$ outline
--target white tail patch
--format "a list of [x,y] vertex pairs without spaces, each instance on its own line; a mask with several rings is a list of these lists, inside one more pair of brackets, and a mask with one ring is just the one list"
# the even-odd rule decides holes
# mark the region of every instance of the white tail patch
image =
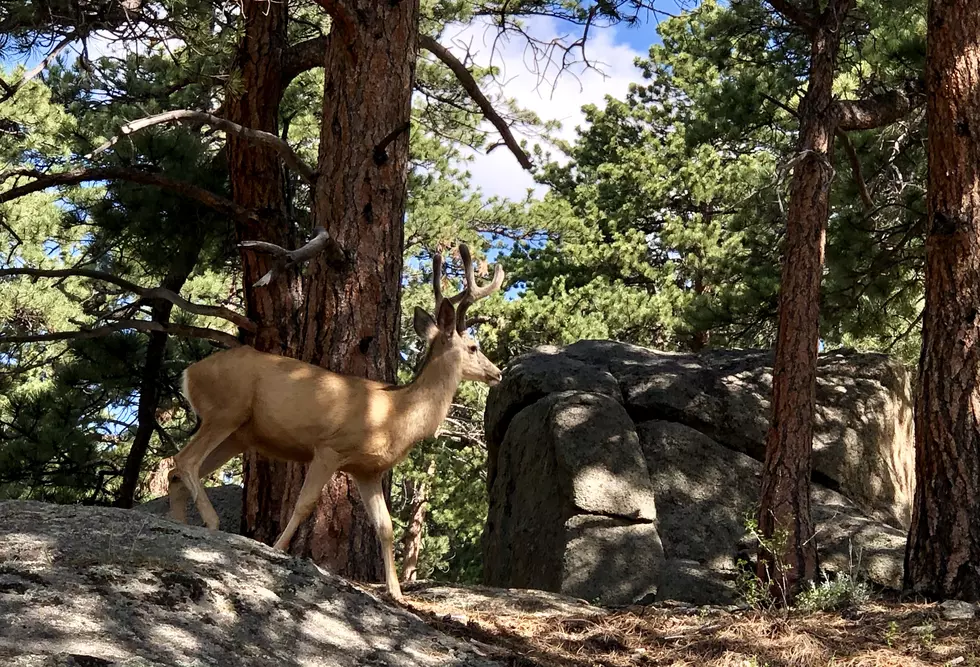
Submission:
[[181,376],[181,392],[196,415],[200,415],[197,409],[194,405],[190,393],[188,383],[188,369],[184,370]]

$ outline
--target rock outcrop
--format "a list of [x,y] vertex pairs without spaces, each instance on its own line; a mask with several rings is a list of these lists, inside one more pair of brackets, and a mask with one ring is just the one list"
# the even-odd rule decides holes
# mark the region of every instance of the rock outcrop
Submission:
[[175,523],[151,514],[119,509],[56,505],[27,501],[0,501],[0,664],[16,667],[77,665],[163,667],[400,665],[486,666],[506,664],[481,657],[471,645],[437,631],[412,614],[395,607],[304,560],[297,559],[243,537]]
[[[219,527],[221,531],[237,534],[241,534],[242,502],[243,488],[232,483],[219,486],[205,487],[205,491],[219,518]],[[138,511],[151,513],[160,516],[168,516],[170,508],[168,495],[162,495],[133,508]],[[188,500],[186,519],[188,524],[194,526],[203,526],[203,522],[194,503]]]
[[[615,604],[666,598],[698,603],[731,601],[738,560],[750,555],[744,520],[756,510],[771,392],[771,353],[759,351],[719,351],[696,355],[661,353],[609,341],[584,341],[564,348],[542,347],[515,360],[487,399],[489,515],[485,532],[485,579],[489,585],[535,587]],[[813,505],[821,563],[827,570],[859,569],[874,582],[887,587],[899,587],[914,481],[910,379],[902,364],[882,354],[831,353],[820,355],[814,461]]]

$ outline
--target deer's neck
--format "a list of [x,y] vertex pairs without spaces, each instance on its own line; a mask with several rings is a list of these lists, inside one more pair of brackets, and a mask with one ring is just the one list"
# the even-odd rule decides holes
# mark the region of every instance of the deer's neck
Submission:
[[396,422],[395,440],[399,449],[407,449],[424,438],[433,436],[449,412],[453,398],[462,379],[461,363],[457,355],[447,354],[430,359],[412,382],[399,391],[399,417]]

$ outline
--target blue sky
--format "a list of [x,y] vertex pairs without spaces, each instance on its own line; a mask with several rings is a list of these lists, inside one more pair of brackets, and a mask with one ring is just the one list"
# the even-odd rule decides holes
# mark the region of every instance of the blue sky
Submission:
[[642,17],[640,24],[631,28],[624,26],[614,28],[618,38],[638,51],[645,52],[651,44],[661,42],[656,32],[657,23],[669,17],[666,15],[678,15],[682,10],[682,4],[690,4],[690,2],[684,3],[674,0],[658,0],[656,4],[658,14],[648,13]]

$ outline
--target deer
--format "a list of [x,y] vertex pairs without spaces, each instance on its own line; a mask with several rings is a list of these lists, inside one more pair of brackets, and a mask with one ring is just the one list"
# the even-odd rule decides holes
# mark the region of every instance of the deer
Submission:
[[200,482],[238,454],[254,451],[273,459],[310,464],[288,523],[272,546],[285,553],[297,529],[311,514],[323,488],[339,470],[352,476],[381,546],[387,595],[399,602],[402,594],[395,566],[391,518],[382,491],[382,476],[405,459],[418,442],[435,434],[448,414],[461,381],[478,381],[493,386],[502,379],[501,370],[485,356],[468,332],[473,324],[466,319],[470,306],[502,288],[504,269],[497,263],[491,283],[478,286],[468,246],[458,245],[464,270],[465,286],[456,296],[444,297],[441,288],[443,272],[441,254],[433,253],[434,316],[416,306],[413,318],[414,329],[427,345],[423,359],[410,382],[400,386],[332,372],[299,360],[259,351],[247,344],[217,352],[187,367],[182,376],[182,392],[198,419],[198,429],[189,442],[173,458],[168,490],[171,518],[185,524],[187,500],[193,501],[207,529],[218,530],[219,519]]

